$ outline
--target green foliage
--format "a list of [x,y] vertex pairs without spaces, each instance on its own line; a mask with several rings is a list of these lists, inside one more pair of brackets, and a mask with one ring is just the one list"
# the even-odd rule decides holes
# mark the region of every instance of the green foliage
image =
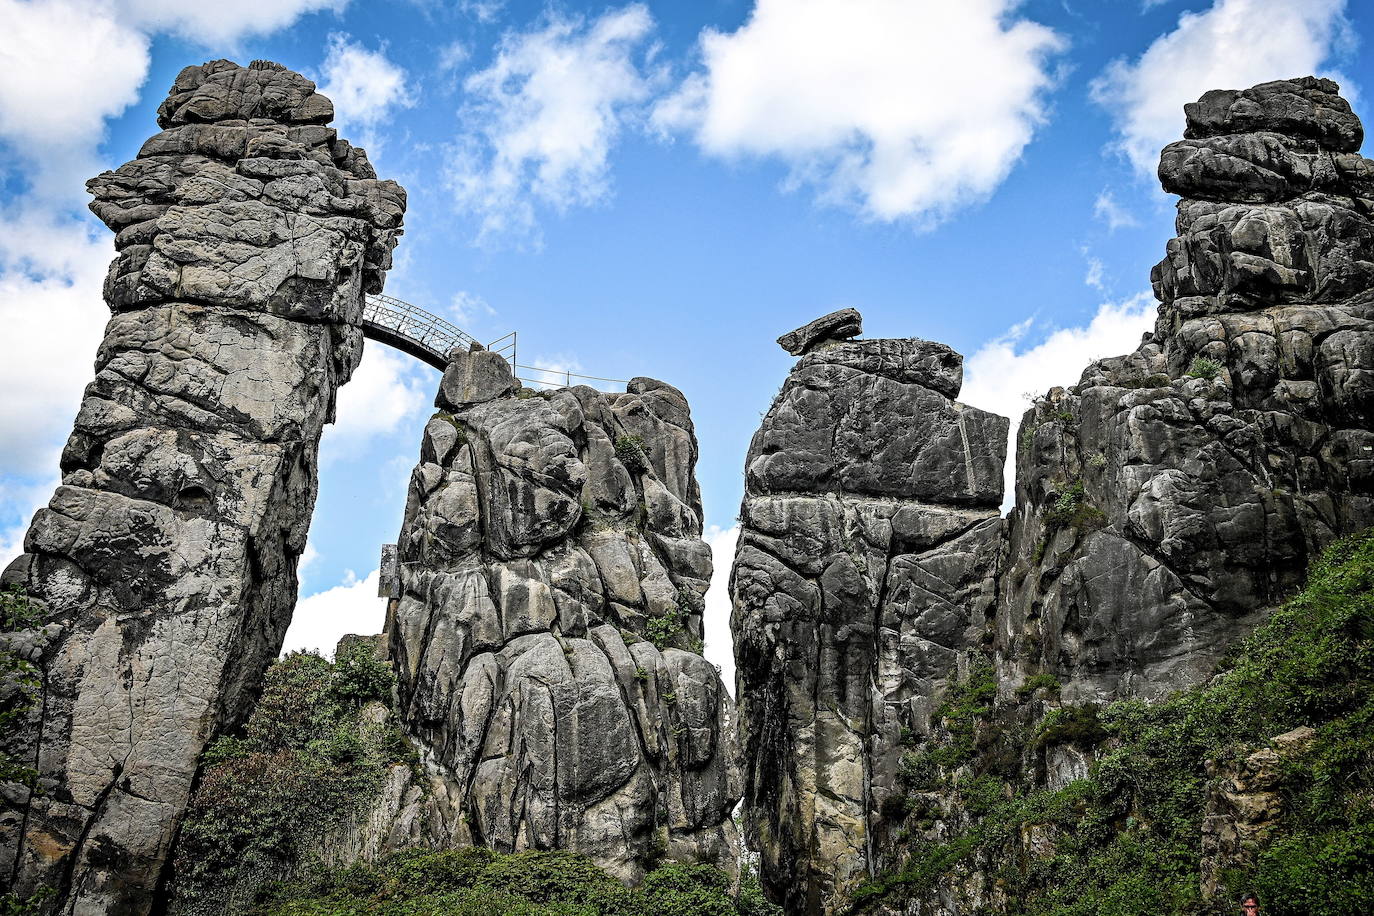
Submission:
[[677,645],[685,631],[682,613],[678,611],[669,613],[648,619],[645,629],[645,637],[660,650]]
[[1060,707],[1050,710],[1041,721],[1036,738],[1036,745],[1042,747],[1055,744],[1072,744],[1088,750],[1105,740],[1107,733],[1099,718],[1099,709],[1094,703]]
[[644,442],[642,437],[637,435],[622,435],[615,440],[615,452],[617,459],[631,471],[644,471],[648,466],[648,461],[643,449]]
[[[41,670],[15,649],[7,637],[0,635],[0,739],[12,739],[24,724],[38,700],[42,685]],[[23,589],[15,585],[0,589],[0,633],[7,634],[35,630],[42,624],[40,606],[31,601]],[[32,783],[38,772],[0,750],[0,782]],[[8,807],[8,802],[0,802],[0,808]]]
[[[901,867],[866,884],[855,897],[856,910],[889,895],[925,893],[962,868],[976,866],[990,872],[1014,904],[1012,912],[1029,916],[1172,916],[1210,912],[1201,892],[1202,827],[1209,784],[1208,761],[1227,766],[1302,724],[1316,729],[1311,745],[1284,758],[1284,813],[1270,837],[1256,849],[1253,865],[1225,873],[1225,895],[1234,900],[1242,890],[1256,889],[1271,916],[1360,913],[1374,893],[1374,530],[1337,542],[1310,571],[1308,585],[1238,646],[1212,681],[1159,702],[1119,701],[1098,709],[1088,705],[1056,709],[1041,722],[1037,745],[1066,741],[1097,748],[1090,775],[1055,792],[1009,792],[989,773],[962,778],[941,769],[935,748],[922,751],[922,765],[950,786],[970,818],[945,841],[914,840]],[[1011,839],[1039,827],[1053,828],[1054,846],[1043,857],[1021,857]],[[944,745],[958,749],[969,739],[953,733]],[[951,758],[976,766],[960,750]]]
[[1063,527],[1071,527],[1083,530],[1090,530],[1102,527],[1106,521],[1105,515],[1086,501],[1085,489],[1082,481],[1076,481],[1057,497],[1050,509],[1046,512],[1043,519],[1047,535]]
[[347,647],[333,663],[313,653],[293,653],[273,664],[266,673],[262,694],[241,735],[224,736],[208,748],[202,762],[202,776],[181,829],[175,866],[179,891],[189,899],[213,898],[218,890],[261,881],[265,875],[286,873],[304,863],[319,835],[353,817],[376,796],[390,764],[413,761],[413,752],[395,727],[361,715],[365,702],[390,699],[394,679],[386,663],[374,659],[366,642]]
[[1026,699],[1034,695],[1038,690],[1043,689],[1053,695],[1057,695],[1061,686],[1057,678],[1047,672],[1039,672],[1026,680],[1016,691],[1017,696],[1022,699]]
[[263,916],[454,916],[732,916],[781,916],[781,911],[763,898],[755,875],[745,872],[737,896],[732,895],[730,877],[711,865],[674,863],[653,869],[636,889],[629,889],[584,857],[567,851],[529,851],[503,855],[483,848],[440,852],[409,850],[395,854],[375,866],[358,865],[333,871],[318,870],[297,882],[276,886],[258,911]]
[[1189,377],[1211,380],[1218,376],[1224,367],[1220,363],[1205,357],[1197,357],[1193,361],[1187,373]]

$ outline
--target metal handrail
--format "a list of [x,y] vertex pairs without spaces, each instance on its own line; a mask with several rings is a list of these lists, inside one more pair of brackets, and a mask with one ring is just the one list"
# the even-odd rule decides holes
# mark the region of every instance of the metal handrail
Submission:
[[[362,324],[365,336],[395,347],[443,371],[447,368],[449,352],[456,347],[467,349],[480,344],[475,338],[445,320],[410,303],[381,293],[365,296]],[[519,376],[519,370],[544,373],[554,377],[562,376],[566,386],[572,386],[574,378],[586,380],[628,384],[628,380],[585,375],[567,370],[517,364],[517,332],[512,332],[488,344],[485,348],[500,355],[510,364],[513,374],[522,381],[542,385],[553,385],[546,379],[536,379]]]

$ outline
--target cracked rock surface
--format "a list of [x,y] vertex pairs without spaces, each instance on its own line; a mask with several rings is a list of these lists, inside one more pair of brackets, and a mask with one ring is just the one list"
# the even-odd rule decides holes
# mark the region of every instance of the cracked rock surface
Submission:
[[1333,82],[1311,77],[1265,84],[1243,91],[1213,91],[1186,107],[1189,138],[1166,146],[1158,173],[1166,190],[1179,194],[1176,237],[1151,277],[1160,306],[1155,329],[1131,355],[1093,362],[1076,387],[1051,390],[1023,418],[1017,461],[1017,506],[1010,523],[1010,559],[1002,590],[997,646],[1008,683],[1039,669],[1059,677],[1066,702],[1098,701],[1126,695],[1157,696],[1196,683],[1210,672],[1219,655],[1300,585],[1309,561],[1333,538],[1374,525],[1374,164],[1356,153],[1363,131]]
[[904,725],[928,721],[932,702],[994,610],[996,565],[1003,523],[998,513],[1008,420],[954,401],[962,384],[962,357],[944,345],[916,339],[833,341],[810,351],[796,364],[754,438],[747,459],[741,533],[731,580],[740,724],[744,747],[746,837],[760,854],[762,876],[769,893],[792,913],[834,909],[867,876],[873,844],[882,839],[882,801],[895,790],[897,750]]
[[698,447],[686,400],[674,387],[648,378],[633,379],[624,394],[607,394],[584,386],[539,392],[520,388],[501,356],[477,351],[452,353],[411,481],[398,552],[401,594],[388,611],[388,636],[399,679],[399,707],[404,726],[421,749],[433,787],[425,842],[437,846],[487,845],[502,851],[561,848],[582,852],[622,880],[636,881],[659,859],[711,862],[734,872],[738,845],[731,814],[740,796],[732,704],[715,668],[701,656],[702,612],[712,566],[709,546],[701,539],[701,499],[694,473]]
[[[898,742],[932,730],[932,706],[954,674],[993,670],[999,697],[987,734],[1012,733],[1028,724],[1016,690],[1035,676],[1059,684],[1054,706],[1159,697],[1206,680],[1222,653],[1299,587],[1310,560],[1333,539],[1374,525],[1374,164],[1358,155],[1363,129],[1333,82],[1306,77],[1208,94],[1187,107],[1187,133],[1163,151],[1159,174],[1165,189],[1179,195],[1176,237],[1151,275],[1160,310],[1155,328],[1132,354],[1093,362],[1076,385],[1038,398],[1018,431],[1015,508],[1004,522],[998,518],[1001,419],[951,403],[959,389],[958,355],[925,341],[827,341],[799,361],[756,435],[747,460],[743,525],[732,581],[744,767],[746,839],[759,851],[765,884],[790,913],[834,913],[860,879],[902,862],[910,842],[892,835],[905,810],[884,819],[883,799],[900,800]],[[963,879],[945,879],[901,912],[948,914],[1005,910],[1008,904],[980,871]],[[1065,748],[1044,756],[1028,745],[1016,765],[1025,789],[1059,786],[1087,772],[1092,757]],[[934,821],[912,829],[915,841],[939,844],[968,821],[956,795],[933,793]]]
[[62,485],[28,530],[24,554],[4,572],[4,582],[24,587],[43,604],[46,627],[31,643],[43,678],[41,700],[8,749],[39,774],[31,787],[9,783],[0,824],[0,872],[20,896],[51,887],[48,913],[148,913],[205,744],[244,714],[266,665],[277,654],[297,596],[296,570],[315,497],[318,442],[333,413],[337,387],[348,379],[361,356],[363,294],[379,291],[401,226],[406,194],[395,182],[378,180],[365,156],[327,126],[333,107],[306,78],[266,61],[243,67],[221,60],[182,70],[157,116],[161,128],[133,161],[89,181],[93,210],[116,234],[117,252],[104,288],[112,316],[62,460]]

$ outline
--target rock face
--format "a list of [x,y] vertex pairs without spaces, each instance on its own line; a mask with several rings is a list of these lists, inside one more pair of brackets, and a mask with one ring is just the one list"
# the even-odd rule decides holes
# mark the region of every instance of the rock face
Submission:
[[[1067,744],[1045,749],[1007,747],[1006,735],[1033,735],[1047,709],[1159,696],[1205,681],[1224,651],[1300,585],[1308,563],[1333,539],[1374,525],[1374,166],[1357,154],[1362,128],[1331,81],[1306,78],[1207,94],[1187,108],[1187,138],[1164,149],[1159,174],[1166,190],[1179,194],[1177,233],[1151,278],[1161,304],[1156,327],[1130,355],[1093,362],[1074,388],[1052,390],[1024,416],[1018,437],[1016,506],[1004,524],[998,517],[1001,419],[951,403],[959,388],[958,355],[923,341],[837,341],[807,354],[793,370],[749,450],[741,539],[732,580],[748,840],[760,853],[765,885],[793,913],[833,912],[860,878],[903,860],[903,842],[890,835],[907,812],[884,818],[904,740],[934,728],[949,747],[948,718],[930,712],[952,672],[977,670],[998,695],[980,707],[980,730],[1011,757],[991,762],[971,740],[961,751],[960,779],[995,768],[1020,790],[1058,788],[1088,772],[1093,752]],[[1003,912],[1011,905],[989,879],[990,864],[970,877],[937,880],[901,913]],[[1242,772],[1213,805],[1208,870],[1226,867],[1258,821],[1237,804],[1255,781]],[[972,820],[947,788],[919,799],[930,820],[910,830],[929,846],[959,835]],[[1049,834],[1011,841],[1010,859],[1032,861],[1054,845]],[[1052,700],[1026,701],[1044,684],[1054,684]]]
[[1051,391],[1022,419],[1017,463],[1017,510],[1011,515],[1009,568],[1002,590],[997,646],[1008,686],[1035,670],[1056,675],[1068,701],[1101,700],[1124,695],[1156,696],[1200,681],[1224,649],[1300,584],[1309,560],[1335,537],[1374,525],[1374,165],[1357,154],[1361,126],[1331,81],[1308,78],[1208,94],[1187,107],[1188,138],[1164,148],[1159,172],[1165,189],[1179,194],[1177,232],[1151,277],[1161,305],[1155,329],[1131,355],[1093,363],[1075,388]]
[[764,886],[791,912],[828,912],[869,873],[870,853],[883,838],[883,802],[893,791],[901,730],[928,724],[931,701],[994,611],[994,578],[1002,526],[999,511],[1008,420],[954,401],[962,382],[962,358],[948,347],[919,339],[836,342],[803,356],[790,374],[748,450],[741,534],[731,582],[741,732],[744,738],[746,836],[760,854]]
[[398,550],[400,596],[389,605],[388,634],[399,677],[400,713],[434,780],[427,843],[442,846],[480,844],[503,850],[565,848],[581,852],[626,881],[634,881],[660,858],[713,862],[733,871],[738,847],[731,814],[740,796],[732,705],[715,668],[701,657],[703,597],[711,577],[711,550],[701,539],[701,497],[694,475],[697,445],[686,401],[676,389],[652,379],[634,379],[624,394],[605,394],[583,386],[539,393],[521,388],[499,355],[478,351],[452,353],[412,478]]
[[216,61],[183,70],[158,113],[161,132],[147,141],[135,160],[90,181],[94,211],[118,236],[104,295],[113,312],[62,463],[63,483],[28,531],[24,554],[3,575],[44,603],[47,624],[33,651],[43,675],[42,700],[9,750],[38,772],[31,786],[6,785],[7,809],[0,826],[4,882],[21,896],[51,887],[51,913],[148,913],[206,741],[242,716],[267,663],[277,654],[297,595],[296,570],[316,492],[317,448],[323,425],[332,419],[337,387],[348,379],[361,354],[363,293],[380,290],[400,228],[406,195],[393,181],[378,181],[365,156],[328,128],[333,108],[308,80],[273,63]]

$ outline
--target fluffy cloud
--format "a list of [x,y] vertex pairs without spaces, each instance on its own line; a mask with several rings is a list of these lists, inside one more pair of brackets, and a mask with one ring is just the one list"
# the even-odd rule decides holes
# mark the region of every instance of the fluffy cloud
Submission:
[[534,231],[536,202],[563,212],[572,206],[596,203],[608,193],[607,165],[609,152],[619,135],[626,109],[647,99],[650,89],[634,58],[654,25],[646,6],[635,4],[607,12],[592,22],[553,15],[539,30],[504,35],[491,66],[468,77],[463,84],[469,99],[460,117],[470,130],[451,148],[446,177],[460,205],[480,219],[479,243],[491,243],[505,236],[522,237]]
[[374,570],[361,580],[350,570],[340,585],[302,599],[298,602],[284,641],[283,651],[300,650],[319,650],[326,655],[331,655],[340,637],[349,634],[371,635],[382,631],[385,619],[385,599],[378,597],[379,570]]
[[433,379],[427,382],[417,375],[418,364],[411,358],[373,341],[365,346],[363,359],[351,380],[339,390],[335,424],[326,428],[321,453],[325,461],[332,461],[337,456],[350,454],[371,438],[396,431],[402,422],[423,409],[432,396]]
[[1017,429],[1030,397],[1042,394],[1053,386],[1067,386],[1077,382],[1082,372],[1093,359],[1132,352],[1144,332],[1152,329],[1157,305],[1150,293],[1141,293],[1122,302],[1102,304],[1088,326],[1055,329],[1040,343],[1024,349],[1017,348],[1034,327],[1034,318],[1027,319],[980,347],[965,363],[965,383],[960,395],[960,401],[1011,418],[1004,508],[1010,507],[1014,496],[1014,458]]
[[86,383],[90,380],[92,362],[108,313],[101,297],[102,282],[113,250],[109,235],[97,236],[86,221],[59,221],[32,211],[0,218],[0,326],[6,330],[0,349],[0,390],[23,395],[8,398],[0,417],[0,467],[8,474],[26,476],[51,473],[56,468],[55,455],[70,428]]
[[1184,125],[1183,106],[1211,88],[1244,88],[1260,82],[1322,72],[1332,55],[1347,45],[1352,31],[1344,15],[1346,0],[1219,0],[1202,13],[1183,12],[1174,30],[1157,38],[1136,61],[1116,60],[1092,84],[1092,98],[1112,113],[1117,133],[1116,146],[1143,175],[1154,175],[1161,147],[1182,136]]
[[118,16],[114,7],[96,0],[0,0],[0,56],[5,74],[0,81],[0,139],[30,168],[26,174],[33,191],[45,198],[79,199],[85,178],[97,172],[95,150],[104,133],[104,119],[118,114],[136,100],[149,68],[149,37]]
[[416,102],[405,71],[387,58],[384,47],[374,51],[351,41],[347,35],[336,33],[329,36],[327,55],[322,67],[323,75],[319,90],[335,103],[336,125],[343,133],[355,128],[358,144],[375,154],[382,140],[375,130],[391,117],[395,109],[412,107]]
[[1113,232],[1121,228],[1137,227],[1140,223],[1134,215],[1117,202],[1111,191],[1104,189],[1097,197],[1094,204],[1094,216],[1107,224],[1109,231]]
[[471,326],[488,318],[495,316],[496,312],[484,298],[479,295],[466,291],[459,291],[452,297],[449,307],[449,313],[457,324],[463,329],[470,332]]
[[211,2],[207,0],[120,0],[118,5],[127,19],[150,31],[169,32],[208,46],[232,45],[248,36],[269,34],[290,25],[303,15],[324,10],[342,11],[349,0],[235,0],[231,2]]
[[724,157],[776,157],[790,166],[793,182],[813,184],[826,202],[851,204],[877,220],[915,218],[926,224],[989,194],[1003,181],[1044,116],[1044,93],[1052,85],[1051,59],[1066,46],[1062,38],[1042,25],[1013,16],[1018,0],[963,0],[957,3],[911,3],[904,0],[758,0],[749,21],[732,34],[707,29],[700,38],[704,68],[656,108],[655,121],[666,129],[690,129],[703,150]]
[[707,660],[719,666],[726,689],[733,695],[735,687],[735,665],[733,653],[733,639],[730,627],[731,601],[729,591],[729,580],[740,530],[738,524],[725,530],[713,525],[703,536],[711,548],[714,568],[706,599],[704,618],[705,656]]

